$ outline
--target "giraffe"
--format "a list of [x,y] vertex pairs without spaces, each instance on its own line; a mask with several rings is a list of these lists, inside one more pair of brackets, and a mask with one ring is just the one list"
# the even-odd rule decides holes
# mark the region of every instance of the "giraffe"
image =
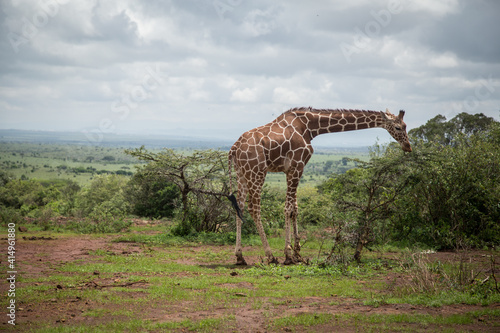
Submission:
[[[273,255],[262,225],[260,207],[262,189],[267,172],[282,172],[286,173],[287,187],[285,209],[285,259],[284,264],[292,264],[302,261],[299,253],[301,248],[297,225],[297,217],[298,211],[296,195],[298,185],[305,166],[314,152],[310,141],[319,134],[348,131],[379,127],[386,129],[396,141],[400,143],[403,151],[411,152],[411,148],[406,131],[406,125],[403,121],[404,111],[400,111],[398,117],[389,112],[339,109],[317,109],[301,107],[288,110],[271,122],[243,133],[230,150],[228,158],[229,172],[234,164],[237,180],[237,202],[242,211],[247,200],[248,209],[255,223],[264,248],[268,263],[278,263]],[[235,256],[237,265],[247,265],[242,253],[241,236],[242,219],[237,215]],[[294,248],[291,247],[291,226],[293,226]]]

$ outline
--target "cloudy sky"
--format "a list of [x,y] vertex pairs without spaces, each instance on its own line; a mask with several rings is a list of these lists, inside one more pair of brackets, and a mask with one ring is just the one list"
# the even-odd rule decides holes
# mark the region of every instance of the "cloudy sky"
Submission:
[[[0,0],[0,128],[78,131],[95,141],[111,133],[141,133],[207,137],[234,140],[244,131],[268,122],[291,107],[310,106],[317,108],[354,108],[374,110],[406,111],[405,119],[410,129],[421,125],[439,113],[449,118],[461,112],[483,113],[500,121],[500,0],[346,0],[317,1],[179,0],[136,1]],[[391,140],[383,129],[324,135],[314,140],[318,145],[372,145],[378,138],[382,143]]]

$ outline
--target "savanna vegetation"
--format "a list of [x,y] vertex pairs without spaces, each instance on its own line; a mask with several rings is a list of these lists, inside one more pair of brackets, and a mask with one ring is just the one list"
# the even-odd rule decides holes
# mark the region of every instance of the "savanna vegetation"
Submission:
[[[256,262],[252,269],[232,271],[235,213],[225,195],[230,193],[227,165],[227,152],[220,150],[149,150],[143,147],[125,150],[125,156],[104,151],[85,162],[79,153],[65,163],[104,163],[119,169],[105,172],[86,164],[82,166],[90,179],[33,179],[25,171],[36,168],[26,162],[13,161],[20,154],[11,150],[2,155],[0,178],[0,218],[3,228],[10,223],[26,226],[39,235],[112,234],[114,244],[133,244],[141,249],[125,257],[97,249],[90,253],[98,262],[66,263],[54,269],[55,275],[44,281],[59,284],[61,293],[77,293],[80,298],[96,299],[103,313],[89,312],[88,316],[105,317],[107,304],[118,297],[113,290],[138,285],[134,292],[140,301],[159,308],[163,295],[169,295],[169,306],[180,303],[188,307],[201,297],[205,305],[200,311],[226,310],[218,318],[187,321],[178,318],[171,323],[138,322],[131,319],[137,312],[122,309],[113,317],[128,318],[123,326],[99,321],[104,329],[133,330],[141,323],[148,330],[210,330],[209,326],[230,331],[237,328],[235,314],[227,309],[249,307],[269,316],[258,329],[280,330],[298,327],[329,331],[334,323],[344,322],[354,327],[397,330],[402,323],[410,323],[409,331],[446,326],[453,331],[481,319],[491,325],[499,325],[500,312],[491,306],[500,302],[496,256],[500,238],[500,123],[481,114],[473,115],[462,113],[449,120],[439,115],[409,132],[413,153],[403,153],[397,144],[372,146],[368,157],[358,155],[327,160],[321,156],[312,162],[299,189],[299,221],[304,254],[310,258],[310,264],[291,267],[259,265],[260,241],[249,216],[246,212],[243,244],[250,247]],[[283,248],[284,205],[285,193],[278,179],[264,187],[262,198],[262,219],[275,252]],[[377,308],[391,304],[408,304],[416,310],[403,316],[371,315],[369,320],[352,312],[338,316],[319,309],[297,313],[290,310],[316,297],[321,305],[333,309],[349,298],[349,303]],[[458,317],[428,315],[418,307],[443,307],[451,304],[482,305]],[[117,273],[120,281],[105,285],[107,298],[91,293],[87,280],[102,284],[113,279]],[[53,294],[40,284],[30,287],[29,303],[45,292]],[[74,171],[78,166],[57,169],[62,163],[46,160],[47,166],[57,172]],[[452,252],[453,261],[431,254]],[[24,170],[20,178],[12,173],[19,169]],[[148,221],[148,227],[138,226],[138,221]],[[283,308],[289,309],[285,316],[279,315]],[[68,278],[66,272],[73,272],[74,278]],[[474,263],[472,255],[482,257]]]
[[[395,145],[372,147],[369,159],[351,158],[323,161],[322,174],[332,167],[342,167],[315,186],[304,183],[299,192],[300,223],[303,229],[314,228],[322,229],[331,228],[339,232],[339,239],[347,240],[354,251],[354,258],[359,261],[363,248],[367,246],[388,244],[402,246],[416,245],[439,250],[467,247],[481,248],[497,246],[500,240],[500,134],[499,123],[481,114],[473,115],[463,113],[447,121],[441,114],[430,120],[424,125],[409,132],[414,151],[406,154]],[[142,148],[126,150],[122,157],[104,151],[99,154],[75,154],[64,159],[74,161],[82,158],[89,163],[96,160],[107,163],[121,163],[140,162],[132,174],[131,166],[114,171],[98,171],[93,167],[59,165],[54,168],[79,173],[89,172],[93,178],[84,186],[70,179],[40,180],[13,177],[8,166],[21,164],[5,158],[1,162],[4,166],[0,175],[0,202],[4,224],[8,221],[28,217],[48,228],[53,217],[62,216],[76,219],[71,225],[81,231],[118,231],[128,227],[127,217],[169,218],[178,222],[171,232],[179,236],[187,236],[202,232],[231,232],[234,221],[232,208],[223,195],[230,193],[228,176],[226,152],[219,150],[200,150],[180,151],[169,149],[152,151]],[[263,219],[270,233],[283,227],[284,192],[277,186],[266,186],[263,195]],[[305,173],[305,180],[319,170],[317,160]],[[11,155],[36,153],[18,153],[12,151]],[[247,227],[248,234],[253,232],[252,227]]]

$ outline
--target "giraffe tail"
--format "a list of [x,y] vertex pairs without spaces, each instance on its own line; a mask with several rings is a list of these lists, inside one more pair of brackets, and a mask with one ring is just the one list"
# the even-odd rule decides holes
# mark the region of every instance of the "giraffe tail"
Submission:
[[237,200],[234,194],[232,194],[228,196],[228,198],[230,201],[238,216],[242,222],[244,222],[243,215],[241,210],[237,202]]

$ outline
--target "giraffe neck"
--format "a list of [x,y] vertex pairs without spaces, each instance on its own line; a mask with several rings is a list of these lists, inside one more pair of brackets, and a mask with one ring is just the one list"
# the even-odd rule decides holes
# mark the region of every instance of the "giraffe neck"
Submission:
[[384,123],[380,111],[350,110],[341,109],[329,110],[319,110],[308,108],[304,108],[296,111],[296,115],[306,121],[306,126],[311,140],[318,135],[328,133],[349,131],[365,129],[369,128],[382,127]]

